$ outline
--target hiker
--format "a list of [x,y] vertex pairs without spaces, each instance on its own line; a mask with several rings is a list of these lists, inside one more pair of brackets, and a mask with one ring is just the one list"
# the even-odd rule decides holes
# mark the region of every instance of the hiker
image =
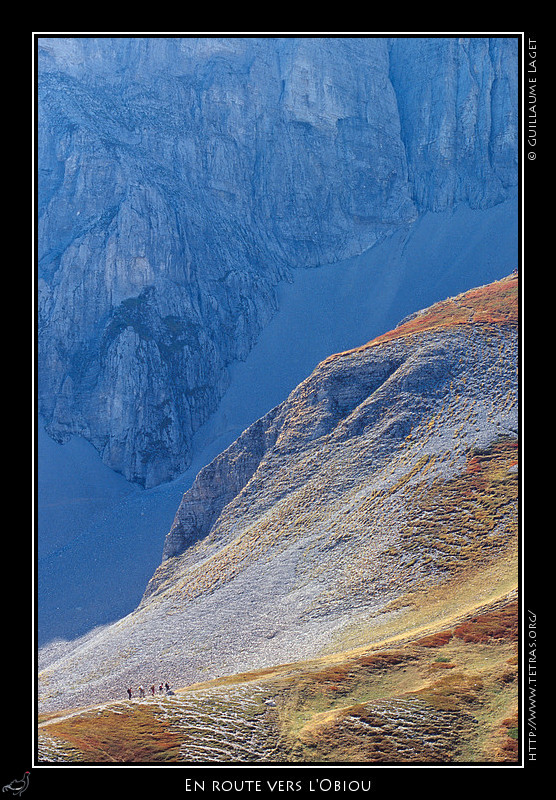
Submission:
[[141,684],[141,686],[139,688],[139,693],[140,697],[144,697],[145,695],[145,691]]
[[162,693],[163,691],[163,687],[162,682],[159,686],[159,693]]
[[132,689],[130,688],[127,689],[128,697],[130,699],[131,699],[132,693]]
[[166,681],[165,686],[165,690],[168,691],[170,690],[170,687],[168,683]]
[[151,692],[153,697],[155,694],[155,686],[154,683],[151,687]]

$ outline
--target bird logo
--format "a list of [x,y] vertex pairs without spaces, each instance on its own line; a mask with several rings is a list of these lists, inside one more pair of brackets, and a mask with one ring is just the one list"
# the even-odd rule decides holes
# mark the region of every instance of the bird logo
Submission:
[[10,783],[3,786],[2,791],[4,792],[9,791],[15,796],[20,796],[27,788],[29,784],[29,771],[26,771],[23,776],[22,780],[15,780]]

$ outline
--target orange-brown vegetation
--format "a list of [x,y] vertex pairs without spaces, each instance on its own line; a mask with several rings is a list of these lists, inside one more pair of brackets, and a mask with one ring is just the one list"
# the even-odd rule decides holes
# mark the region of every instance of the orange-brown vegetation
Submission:
[[503,720],[501,727],[501,731],[503,738],[499,748],[498,758],[500,761],[511,762],[516,761],[518,757],[519,743],[519,719],[517,710],[512,716]]
[[152,713],[152,707],[148,705],[133,704],[115,713],[112,709],[95,714],[83,714],[54,723],[49,729],[50,734],[63,741],[81,753],[84,761],[95,763],[117,762],[150,763],[173,761],[177,760],[181,743],[179,736]]
[[449,642],[453,635],[452,631],[446,630],[447,631],[442,631],[427,637],[417,640],[416,644],[422,647],[432,648],[441,647]]
[[428,670],[429,673],[441,672],[442,671],[455,669],[456,665],[455,663],[445,662],[434,662],[429,665]]
[[[420,647],[435,648],[445,646],[454,636],[466,642],[489,643],[498,640],[517,641],[519,628],[519,607],[517,602],[512,602],[503,608],[473,617],[449,630],[445,630],[418,640],[414,643]],[[513,657],[507,661],[512,664],[517,663],[517,657]]]
[[486,474],[489,467],[501,457],[505,460],[508,468],[518,465],[518,442],[513,439],[506,439],[498,442],[492,445],[488,450],[482,451],[477,451],[469,458],[466,469],[468,473],[479,474]]
[[499,639],[505,639],[511,641],[517,641],[518,635],[518,626],[519,614],[518,603],[514,602],[505,608],[475,617],[468,621],[454,628],[453,634],[466,642],[480,642],[487,643]]

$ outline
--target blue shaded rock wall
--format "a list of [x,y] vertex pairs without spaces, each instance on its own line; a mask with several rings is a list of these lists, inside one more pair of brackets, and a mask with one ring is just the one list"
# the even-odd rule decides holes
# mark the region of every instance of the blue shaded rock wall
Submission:
[[228,365],[246,357],[278,306],[276,287],[297,269],[336,262],[362,252],[399,227],[412,224],[423,212],[451,208],[462,201],[478,209],[502,202],[517,183],[517,39],[395,38],[84,38],[38,40],[38,84],[39,408],[50,434],[60,442],[77,433],[93,443],[105,463],[143,486],[153,486],[184,470],[191,461],[191,437],[216,407],[229,382]]

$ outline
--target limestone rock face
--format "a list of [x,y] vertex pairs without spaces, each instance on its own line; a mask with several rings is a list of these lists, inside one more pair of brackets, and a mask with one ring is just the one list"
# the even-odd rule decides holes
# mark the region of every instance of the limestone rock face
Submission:
[[498,202],[506,196],[507,187],[515,182],[517,161],[517,70],[508,67],[515,57],[515,40],[504,38],[447,38],[400,38],[391,40],[390,62],[391,68],[390,77],[397,96],[402,136],[405,147],[413,199],[419,207],[434,210],[451,207],[455,202],[464,201],[476,208]]
[[191,436],[214,410],[228,383],[227,365],[245,357],[277,308],[276,286],[296,268],[317,266],[358,254],[398,226],[410,224],[422,211],[450,207],[461,201],[481,208],[501,201],[517,182],[517,39],[234,38],[45,38],[38,41],[38,250],[39,410],[51,435],[61,442],[76,433],[92,442],[107,464],[142,485],[153,486],[185,469],[190,461]]

